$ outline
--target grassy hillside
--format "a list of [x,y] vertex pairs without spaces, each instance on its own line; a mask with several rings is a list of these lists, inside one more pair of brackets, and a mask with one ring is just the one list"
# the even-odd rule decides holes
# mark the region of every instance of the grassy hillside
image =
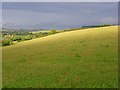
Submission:
[[113,87],[111,88],[117,87],[118,79],[117,75],[118,75],[117,69],[118,65],[117,61],[118,59],[118,34],[118,27],[116,26],[108,26],[110,27],[94,28],[85,30],[81,30],[66,32],[48,36],[42,38],[34,39],[29,41],[25,41],[18,43],[14,45],[3,47],[3,87],[25,87],[52,88],[50,87],[57,88],[70,88],[68,87],[77,88],[109,88]]

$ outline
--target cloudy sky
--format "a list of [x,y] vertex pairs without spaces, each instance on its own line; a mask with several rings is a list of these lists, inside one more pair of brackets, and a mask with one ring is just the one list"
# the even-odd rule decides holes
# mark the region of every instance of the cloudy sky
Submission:
[[86,25],[90,25],[109,24],[117,24],[118,18],[118,3],[116,2],[3,2],[2,7],[2,21],[3,27],[12,28],[26,28],[37,29],[41,28],[42,29],[58,29],[75,28],[80,27]]
[[119,2],[119,0],[0,0],[3,2]]

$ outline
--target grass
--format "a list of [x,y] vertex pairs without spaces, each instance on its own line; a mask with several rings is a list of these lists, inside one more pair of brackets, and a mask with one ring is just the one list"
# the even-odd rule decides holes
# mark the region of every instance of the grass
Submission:
[[30,87],[37,88],[114,88],[118,87],[118,54],[118,40],[117,42],[118,37],[118,33],[117,26],[108,26],[110,27],[94,28],[86,30],[81,30],[66,32],[48,36],[41,38],[21,42],[14,45],[8,46],[2,48],[3,52],[2,54],[3,56],[3,88],[26,88]]

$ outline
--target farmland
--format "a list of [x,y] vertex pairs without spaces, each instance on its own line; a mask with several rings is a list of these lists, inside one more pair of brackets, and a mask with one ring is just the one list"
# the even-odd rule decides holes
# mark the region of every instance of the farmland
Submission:
[[3,70],[3,88],[26,88],[30,87],[37,88],[87,88],[117,88],[118,84],[118,31],[118,27],[116,26],[107,26],[109,27],[104,27],[90,28],[83,30],[78,30],[67,32],[58,33],[43,37],[34,39],[28,41],[24,41],[8,46],[2,47],[3,63],[2,62]]

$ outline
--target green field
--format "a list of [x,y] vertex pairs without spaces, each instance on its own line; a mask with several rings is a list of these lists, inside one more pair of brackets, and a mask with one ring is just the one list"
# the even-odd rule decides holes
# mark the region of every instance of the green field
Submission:
[[79,30],[60,33],[51,35],[44,37],[31,40],[27,41],[20,42],[13,45],[2,47],[3,63],[3,69],[2,67],[3,73],[3,88],[23,88],[27,87],[42,88],[117,88],[118,86],[118,32],[118,27],[116,26],[108,26],[110,27],[93,28],[84,30]]

